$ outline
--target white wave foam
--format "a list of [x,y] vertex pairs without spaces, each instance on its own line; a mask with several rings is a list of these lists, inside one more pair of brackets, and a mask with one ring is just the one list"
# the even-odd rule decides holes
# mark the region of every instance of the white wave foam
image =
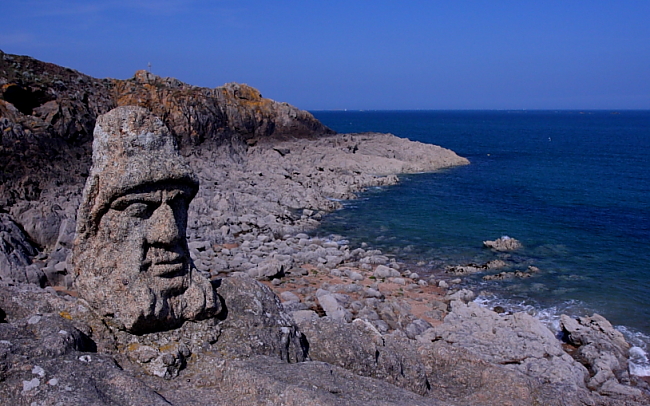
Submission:
[[493,308],[496,306],[502,306],[506,311],[513,312],[525,312],[535,317],[541,321],[555,333],[558,334],[560,331],[560,318],[561,314],[573,314],[572,309],[583,307],[578,301],[572,300],[565,301],[559,305],[545,308],[532,304],[525,300],[517,301],[513,299],[506,299],[490,294],[481,294],[474,301],[484,307]]
[[616,326],[615,328],[623,334],[628,342],[632,345],[629,351],[629,370],[630,374],[643,377],[650,376],[650,361],[648,358],[648,351],[650,348],[650,336],[625,326]]
[[630,374],[642,377],[650,376],[650,362],[647,355],[648,355],[642,348],[634,346],[630,348],[629,366],[629,370]]

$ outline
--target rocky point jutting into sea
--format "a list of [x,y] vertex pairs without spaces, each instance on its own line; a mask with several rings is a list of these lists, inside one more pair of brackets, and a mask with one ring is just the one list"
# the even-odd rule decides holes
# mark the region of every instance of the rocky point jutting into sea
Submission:
[[[96,79],[67,68],[0,51],[0,395],[7,404],[75,404],[458,405],[641,405],[650,403],[647,384],[628,374],[628,342],[599,314],[576,319],[563,316],[561,338],[530,314],[497,312],[473,303],[474,293],[413,272],[408,266],[369,246],[351,247],[343,235],[316,239],[305,232],[318,227],[320,218],[367,187],[396,184],[399,174],[432,171],[469,163],[445,148],[410,141],[387,134],[336,134],[303,110],[267,99],[250,86],[231,83],[214,89],[200,88],[140,70],[129,80]],[[485,242],[492,249],[517,250],[516,239]],[[494,269],[499,263],[480,265]]]

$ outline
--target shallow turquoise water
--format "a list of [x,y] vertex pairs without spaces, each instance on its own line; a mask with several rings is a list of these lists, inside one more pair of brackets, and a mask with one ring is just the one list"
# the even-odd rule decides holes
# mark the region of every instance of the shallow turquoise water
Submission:
[[344,235],[354,243],[366,242],[405,261],[426,263],[422,271],[434,272],[449,264],[487,261],[496,257],[491,251],[482,248],[482,241],[506,235],[519,239],[526,247],[509,258],[521,270],[532,264],[542,270],[533,278],[485,283],[478,274],[465,282],[494,301],[545,311],[581,314],[596,311],[629,331],[650,335],[650,111],[595,112],[553,111],[390,111],[344,112],[312,112],[318,119],[338,132],[389,132],[402,137],[450,148],[471,161],[471,165],[434,173],[402,176],[400,185],[369,190],[357,200],[345,203],[345,208],[327,216],[318,232],[322,235],[335,233]]

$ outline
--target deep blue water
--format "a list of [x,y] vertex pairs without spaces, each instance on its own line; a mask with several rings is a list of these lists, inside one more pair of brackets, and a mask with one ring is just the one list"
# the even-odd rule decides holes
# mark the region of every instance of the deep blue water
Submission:
[[466,279],[465,283],[493,300],[502,300],[508,304],[579,315],[596,311],[615,324],[650,336],[650,111],[515,111],[316,111],[314,116],[339,133],[374,131],[392,133],[401,137],[449,148],[472,161],[470,165],[433,173],[402,176],[399,185],[366,191],[358,200],[345,203],[345,208],[327,216],[317,233],[324,235],[335,233],[345,235],[355,245],[364,241],[407,262],[424,264],[417,272],[437,272],[447,264],[482,263],[498,256],[482,247],[482,241],[508,235],[521,241],[525,247],[508,258],[518,270],[533,265],[542,270],[533,278],[491,282],[483,281],[480,274]]

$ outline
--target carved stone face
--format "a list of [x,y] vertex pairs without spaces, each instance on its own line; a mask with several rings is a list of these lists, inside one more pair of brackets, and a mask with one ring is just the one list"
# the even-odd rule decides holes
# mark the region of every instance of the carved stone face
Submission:
[[163,184],[158,186],[137,189],[113,200],[108,211],[101,218],[99,224],[97,238],[108,242],[95,255],[102,262],[114,262],[113,275],[121,284],[126,285],[148,280],[147,285],[156,290],[157,296],[166,296],[178,294],[189,287],[189,259],[185,237],[187,218],[187,210],[192,194],[189,188],[172,184]]
[[[174,328],[187,320],[196,320],[212,316],[219,311],[219,303],[209,282],[192,268],[186,241],[187,212],[189,204],[197,191],[199,185],[176,151],[170,148],[169,134],[162,129],[158,135],[147,132],[144,138],[138,128],[125,130],[123,122],[134,114],[149,118],[145,109],[118,111],[120,117],[99,118],[95,136],[107,145],[93,146],[94,161],[78,214],[77,238],[73,252],[77,287],[81,296],[113,326],[137,334]],[[112,127],[105,125],[106,121],[120,124],[113,133],[105,135]],[[95,151],[103,149],[102,155],[95,160]]]

